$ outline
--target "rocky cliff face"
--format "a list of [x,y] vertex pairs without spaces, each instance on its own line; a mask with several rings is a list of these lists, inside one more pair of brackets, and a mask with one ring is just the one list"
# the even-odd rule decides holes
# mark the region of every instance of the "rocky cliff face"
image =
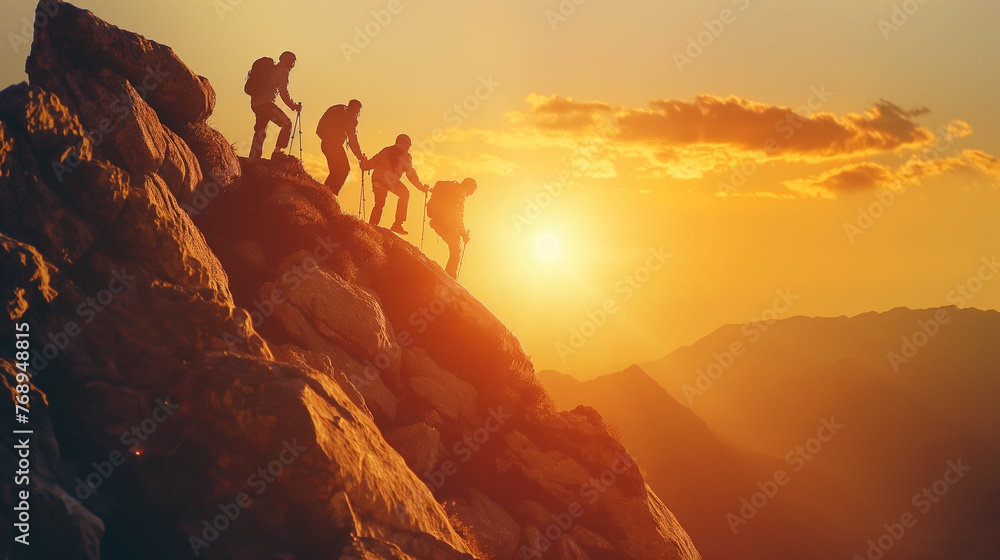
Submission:
[[[10,545],[23,558],[400,559],[696,559],[700,557],[678,522],[645,483],[639,469],[590,408],[555,414],[517,340],[489,311],[411,245],[342,213],[336,199],[297,164],[240,161],[223,136],[205,123],[214,106],[213,88],[164,46],[119,29],[65,2],[41,1],[48,22],[36,32],[27,66],[30,82],[0,91],[0,291],[9,319],[0,320],[0,370],[8,392],[0,414],[0,465],[5,473],[18,470],[20,441],[11,430],[31,428],[29,484],[0,479],[4,511],[13,511],[15,490],[30,490],[29,547]],[[31,385],[19,384],[16,330],[30,328]],[[15,424],[14,398],[28,389],[30,421]],[[25,528],[3,524],[0,539],[6,547]]]

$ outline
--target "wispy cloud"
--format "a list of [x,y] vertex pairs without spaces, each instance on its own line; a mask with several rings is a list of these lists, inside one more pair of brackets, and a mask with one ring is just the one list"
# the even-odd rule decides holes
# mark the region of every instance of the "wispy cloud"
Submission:
[[979,167],[964,153],[958,156],[929,159],[912,157],[899,167],[895,168],[872,162],[865,162],[847,165],[823,172],[817,176],[786,181],[784,183],[789,189],[802,195],[832,198],[839,194],[880,189],[893,189],[918,184],[921,180],[956,170],[972,171]]
[[535,127],[542,130],[582,133],[599,130],[605,122],[606,118],[612,115],[613,109],[609,104],[598,101],[579,102],[571,98],[554,95],[548,97],[537,94],[529,94],[525,100],[529,106],[528,112],[510,111],[506,115],[512,124]]
[[[922,107],[906,109],[884,99],[861,111],[838,114],[766,104],[734,96],[700,95],[688,101],[666,99],[653,101],[644,107],[617,107],[607,102],[533,93],[526,97],[524,109],[504,113],[509,126],[501,129],[451,129],[444,132],[444,142],[456,146],[482,144],[504,153],[503,158],[482,153],[482,146],[470,157],[427,155],[427,165],[436,169],[450,168],[505,176],[514,172],[521,158],[537,160],[540,150],[558,151],[562,165],[578,176],[601,179],[618,177],[634,179],[698,179],[714,173],[723,173],[749,160],[779,170],[782,164],[804,164],[820,168],[812,176],[787,178],[774,183],[786,189],[769,195],[834,197],[839,194],[881,188],[900,183],[917,184],[921,179],[959,169],[977,171],[1000,178],[1000,160],[985,152],[971,149],[946,159],[933,147],[942,142],[949,144],[973,133],[967,122],[955,120],[933,132],[917,121],[931,111]],[[904,163],[895,168],[884,161],[904,157]]]
[[619,109],[617,116],[621,140],[671,146],[723,146],[746,152],[759,152],[773,157],[799,161],[812,161],[849,156],[870,155],[906,148],[919,149],[933,140],[934,134],[914,121],[915,117],[926,113],[927,109],[905,110],[884,100],[862,113],[849,113],[841,117],[828,113],[800,114],[787,107],[767,105],[733,96],[725,98],[702,94],[690,102],[667,100],[651,102],[649,109]]

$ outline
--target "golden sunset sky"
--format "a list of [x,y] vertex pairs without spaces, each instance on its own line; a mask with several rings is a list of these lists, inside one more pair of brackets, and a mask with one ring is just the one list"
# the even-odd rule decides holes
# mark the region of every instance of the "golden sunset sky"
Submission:
[[[999,4],[967,0],[846,0],[839,2],[720,0],[688,2],[579,0],[537,1],[380,0],[351,2],[235,0],[112,1],[82,0],[76,4],[119,26],[168,45],[197,73],[210,78],[219,99],[211,122],[246,156],[254,121],[242,83],[253,60],[291,50],[298,55],[289,90],[304,106],[306,168],[321,182],[327,174],[314,127],[326,107],[358,97],[364,104],[358,138],[370,156],[405,132],[415,140],[415,167],[425,182],[474,176],[481,188],[467,203],[466,222],[473,233],[460,280],[513,330],[537,365],[586,378],[661,356],[723,325],[777,315],[847,315],[902,306],[918,308],[948,304],[1000,309],[1000,281],[985,263],[1000,255],[1000,109]],[[22,80],[34,1],[6,0],[0,8],[5,53],[0,68],[6,85]],[[360,179],[352,157],[353,172],[340,198],[346,211],[357,211]],[[420,196],[411,198],[408,241],[420,244]],[[428,228],[424,250],[442,265],[448,252]],[[266,156],[278,131],[271,127]]]

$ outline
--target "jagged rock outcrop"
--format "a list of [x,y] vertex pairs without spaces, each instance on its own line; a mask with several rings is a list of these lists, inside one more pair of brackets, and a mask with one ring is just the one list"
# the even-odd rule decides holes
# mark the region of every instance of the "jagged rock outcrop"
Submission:
[[[13,352],[13,324],[31,325],[32,516],[36,529],[29,558],[392,559],[699,559],[682,528],[647,486],[637,466],[591,409],[555,414],[516,338],[486,308],[411,245],[341,212],[337,199],[296,164],[240,161],[222,136],[204,123],[214,105],[214,91],[166,47],[110,25],[68,3],[42,1],[57,12],[36,35],[27,65],[30,82],[0,91],[0,287],[10,320],[0,322],[2,379],[13,397],[20,382]],[[11,399],[3,399],[0,468],[15,465]],[[11,480],[0,481],[5,509],[11,507]],[[14,527],[0,526],[1,542],[12,542]]]

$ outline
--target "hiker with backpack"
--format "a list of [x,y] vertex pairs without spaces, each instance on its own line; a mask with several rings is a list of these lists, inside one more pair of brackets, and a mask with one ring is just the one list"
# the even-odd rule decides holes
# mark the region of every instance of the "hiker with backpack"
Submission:
[[284,156],[284,150],[289,144],[293,121],[276,105],[276,100],[279,95],[284,103],[293,111],[301,112],[302,104],[294,102],[291,98],[288,91],[289,72],[295,66],[296,56],[292,53],[287,51],[281,54],[277,63],[267,56],[254,61],[246,79],[245,92],[251,96],[251,108],[256,117],[253,141],[249,155],[250,161],[261,158],[268,124],[273,122],[281,127],[271,159]]
[[322,139],[321,148],[328,161],[329,175],[324,183],[338,196],[350,172],[350,166],[347,154],[344,148],[345,141],[357,159],[360,167],[364,162],[365,158],[360,148],[357,133],[360,112],[362,107],[361,102],[354,98],[346,105],[341,104],[330,107],[324,114],[317,127],[317,135]]
[[420,182],[412,163],[412,156],[409,151],[413,141],[405,134],[399,134],[394,145],[386,147],[373,157],[361,162],[362,171],[374,169],[372,176],[372,185],[375,201],[368,224],[377,226],[381,219],[382,212],[389,192],[396,194],[398,198],[394,222],[390,230],[401,235],[409,233],[401,226],[406,219],[409,196],[409,190],[401,180],[403,173],[416,188],[424,193],[428,192],[429,186]]
[[469,233],[464,224],[464,211],[466,198],[475,192],[477,184],[473,178],[466,178],[460,183],[456,181],[438,181],[431,191],[431,197],[427,205],[427,214],[430,218],[429,226],[445,241],[449,248],[449,259],[445,268],[446,272],[456,280],[463,251],[461,240],[467,245],[469,238]]

